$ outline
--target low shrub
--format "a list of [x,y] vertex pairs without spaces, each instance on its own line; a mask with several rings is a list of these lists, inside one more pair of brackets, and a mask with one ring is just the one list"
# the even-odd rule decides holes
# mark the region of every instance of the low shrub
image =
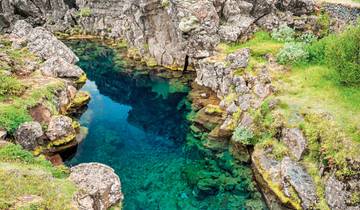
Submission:
[[307,32],[305,33],[304,33],[298,37],[298,39],[301,43],[302,42],[306,44],[310,44],[315,42],[316,40],[317,42],[318,37],[311,32]]
[[244,145],[255,145],[256,141],[255,143],[256,139],[255,140],[254,135],[250,130],[240,126],[241,127],[237,127],[234,132],[232,137],[234,141],[240,143]]
[[273,39],[278,40],[276,41],[289,42],[294,41],[295,35],[295,30],[291,28],[286,25],[283,25],[278,28],[273,30],[271,35]]
[[345,31],[339,35],[331,42],[327,42],[325,51],[326,61],[331,67],[335,68],[339,75],[341,82],[342,82],[348,85],[359,84],[360,80],[360,22],[358,22],[357,26],[351,26]]
[[308,53],[305,49],[305,45],[303,43],[291,42],[290,43],[286,43],[284,46],[277,55],[277,62],[281,64],[294,64],[306,61],[306,60],[308,57]]

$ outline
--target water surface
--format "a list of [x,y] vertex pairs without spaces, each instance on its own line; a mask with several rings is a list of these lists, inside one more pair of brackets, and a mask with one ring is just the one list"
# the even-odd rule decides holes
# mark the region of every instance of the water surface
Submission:
[[181,209],[245,209],[246,202],[253,201],[254,196],[251,191],[255,191],[251,179],[251,173],[248,166],[235,167],[229,171],[224,165],[234,165],[232,157],[228,153],[224,153],[221,160],[215,160],[213,155],[205,157],[200,155],[192,149],[186,148],[189,137],[189,124],[184,117],[189,111],[186,99],[188,87],[176,79],[166,79],[139,71],[132,73],[126,73],[122,66],[122,61],[117,58],[113,50],[98,43],[83,41],[74,41],[66,43],[72,47],[80,58],[79,64],[86,72],[89,79],[82,89],[91,92],[92,98],[85,113],[80,118],[81,125],[89,129],[87,137],[79,147],[73,158],[66,164],[73,165],[86,162],[98,162],[106,164],[114,168],[121,180],[123,192],[125,196],[124,210],[140,209],[162,209],[166,210]]

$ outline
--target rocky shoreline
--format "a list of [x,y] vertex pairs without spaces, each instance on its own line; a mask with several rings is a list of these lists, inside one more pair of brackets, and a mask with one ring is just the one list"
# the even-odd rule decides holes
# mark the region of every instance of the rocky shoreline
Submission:
[[[76,99],[77,94],[68,92],[78,86],[76,80],[84,81],[83,74],[74,64],[77,58],[57,42],[53,43],[53,36],[43,28],[33,28],[22,20],[13,25],[16,19],[26,19],[35,25],[43,25],[54,33],[77,34],[90,34],[122,41],[127,49],[127,56],[145,63],[149,66],[162,66],[174,70],[195,70],[197,74],[193,90],[189,95],[192,100],[194,113],[191,130],[202,147],[220,153],[228,149],[237,161],[245,163],[251,162],[255,178],[270,209],[317,209],[320,204],[332,209],[360,209],[359,203],[354,197],[358,196],[359,188],[359,159],[353,156],[345,157],[345,165],[323,164],[330,161],[321,155],[314,170],[307,160],[313,141],[320,142],[329,138],[324,129],[328,126],[341,133],[326,114],[313,113],[297,109],[292,115],[296,117],[295,121],[282,112],[282,102],[278,96],[284,88],[277,75],[287,73],[289,69],[276,63],[269,53],[256,54],[246,47],[228,52],[218,48],[221,44],[250,39],[253,33],[260,28],[271,30],[285,24],[291,26],[301,32],[310,31],[321,36],[324,30],[340,31],[350,22],[355,22],[360,13],[360,9],[331,4],[318,5],[309,0],[301,0],[266,2],[208,0],[194,1],[98,1],[84,0],[71,3],[59,1],[49,7],[28,1],[28,5],[7,4],[1,12],[1,26],[4,31],[12,29],[13,48],[27,47],[45,61],[41,69],[42,75],[70,79],[70,86],[66,87],[65,95],[70,98],[59,99],[60,107],[68,107],[72,100],[84,105],[89,99],[84,93]],[[73,142],[80,142],[76,138],[76,128],[70,118],[55,116],[49,120],[49,127],[45,134],[50,141],[45,150],[27,142],[22,136],[31,136],[34,142],[39,142],[44,133],[38,123],[22,125],[17,131],[15,141],[30,150],[55,152],[57,146]],[[321,21],[322,13],[328,13],[330,24],[326,29]],[[218,186],[212,185],[200,186],[207,190],[210,194]],[[347,138],[335,133],[340,143],[346,144]],[[254,56],[261,57],[263,62],[250,63]],[[252,143],[253,139],[265,139],[261,144]],[[57,48],[44,47],[49,42]],[[72,110],[76,110],[79,105],[71,104]],[[37,12],[27,15],[36,6]],[[99,203],[95,209],[105,204]],[[42,44],[39,39],[48,41]],[[19,9],[24,12],[15,14]],[[71,71],[62,72],[63,68]],[[54,51],[58,53],[54,59]]]

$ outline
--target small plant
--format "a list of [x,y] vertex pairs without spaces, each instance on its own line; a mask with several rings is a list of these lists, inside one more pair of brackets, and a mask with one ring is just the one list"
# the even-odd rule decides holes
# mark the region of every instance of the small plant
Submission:
[[283,64],[292,64],[299,63],[305,61],[308,57],[308,53],[305,49],[305,47],[303,43],[290,42],[292,43],[287,43],[285,44],[283,49],[281,49],[279,53],[277,55],[277,59],[278,63]]
[[330,32],[330,24],[331,22],[329,14],[326,12],[322,12],[318,19],[317,20],[317,24],[319,27],[319,31],[318,35],[321,37],[327,36]]
[[291,28],[286,25],[283,25],[278,28],[273,30],[271,35],[273,39],[278,40],[276,41],[289,42],[294,41],[295,34],[295,30]]
[[301,43],[302,42],[306,44],[310,44],[315,42],[316,40],[317,42],[318,37],[311,32],[305,32],[307,33],[303,33],[298,39]]
[[25,86],[20,83],[16,78],[10,76],[2,75],[0,73],[0,96],[6,96],[15,95],[15,96],[19,95],[25,90]]
[[255,145],[255,140],[253,132],[248,129],[241,126],[239,127],[237,127],[234,132],[232,137],[235,142],[238,142],[244,145]]
[[81,8],[78,13],[78,16],[81,17],[87,17],[91,16],[92,12],[92,10],[88,7],[83,7],[85,8]]

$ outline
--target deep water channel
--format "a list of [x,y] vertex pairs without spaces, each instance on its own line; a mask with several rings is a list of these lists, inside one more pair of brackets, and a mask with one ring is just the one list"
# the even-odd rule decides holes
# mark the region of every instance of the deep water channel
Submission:
[[[92,98],[86,111],[80,116],[80,124],[88,128],[88,134],[86,138],[78,147],[71,159],[67,161],[68,166],[86,162],[98,162],[106,164],[114,168],[121,180],[123,192],[125,196],[124,210],[157,209],[245,209],[245,202],[254,197],[244,188],[249,188],[249,183],[240,183],[242,188],[235,193],[231,191],[211,192],[205,196],[199,196],[189,180],[184,174],[184,170],[191,171],[198,176],[199,171],[204,172],[204,177],[210,177],[206,168],[211,167],[196,155],[188,154],[190,150],[186,149],[189,124],[185,117],[190,111],[186,99],[189,89],[187,85],[180,82],[176,79],[167,79],[141,71],[136,70],[130,73],[122,67],[122,61],[118,59],[114,51],[106,46],[96,42],[86,41],[71,41],[66,44],[71,47],[80,58],[78,65],[84,69],[88,76],[88,80],[82,89],[91,93]],[[245,176],[252,176],[247,166],[244,170]],[[222,174],[221,169],[216,169],[217,175]]]

